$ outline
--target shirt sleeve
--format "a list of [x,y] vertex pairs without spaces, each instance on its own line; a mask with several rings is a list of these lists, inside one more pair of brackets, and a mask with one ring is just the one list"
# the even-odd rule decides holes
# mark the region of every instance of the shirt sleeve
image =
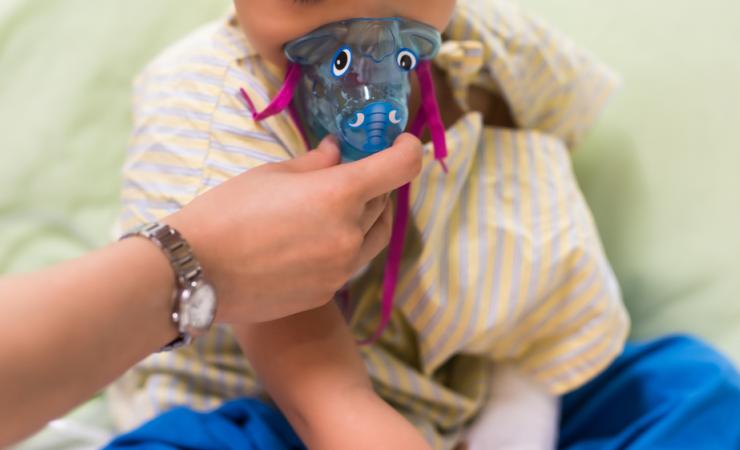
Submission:
[[[515,324],[507,333],[490,345],[494,352],[503,352],[518,369],[543,385],[553,394],[563,394],[584,384],[604,370],[622,350],[629,331],[630,323],[617,280],[603,250],[593,218],[573,173],[567,148],[561,140],[547,135],[530,135],[528,147],[537,175],[528,179],[526,170],[517,170],[519,198],[528,197],[522,204],[541,208],[533,216],[535,220],[508,228],[521,247],[519,259],[522,273],[530,273],[529,280],[539,280],[529,288],[519,287],[527,292]],[[522,163],[521,159],[510,163],[515,167]]]
[[505,99],[519,128],[537,130],[559,137],[571,148],[579,143],[584,134],[593,124],[619,83],[617,75],[570,39],[522,10],[513,2],[506,0],[461,0],[446,35],[448,39],[482,43],[482,67],[475,77],[465,76],[471,82],[498,93]]
[[137,78],[134,87],[133,126],[127,158],[123,168],[122,207],[117,227],[120,232],[142,223],[155,221],[178,210],[198,195],[232,177],[263,164],[288,159],[296,151],[287,152],[286,147],[299,148],[303,145],[291,134],[289,118],[276,117],[260,123],[252,120],[238,90],[243,86],[259,102],[265,102],[269,96],[259,79],[251,79],[237,61],[220,60],[218,54],[209,54],[208,58],[191,49],[189,54],[180,59],[166,54],[151,65]]

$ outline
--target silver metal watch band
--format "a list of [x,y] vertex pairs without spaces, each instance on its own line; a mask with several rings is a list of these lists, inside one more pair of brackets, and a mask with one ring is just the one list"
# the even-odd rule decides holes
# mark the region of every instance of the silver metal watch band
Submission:
[[180,326],[180,305],[178,299],[178,291],[198,280],[202,274],[202,269],[188,244],[178,231],[166,224],[158,223],[153,223],[144,225],[125,234],[120,238],[121,240],[132,237],[144,237],[159,247],[167,257],[175,274],[176,282],[176,290],[173,296],[174,301],[171,319],[177,328],[179,336],[160,350],[160,352],[170,351],[189,344],[192,340],[192,336],[182,330]]
[[201,276],[202,270],[200,265],[187,242],[182,237],[178,231],[168,225],[159,223],[152,223],[131,234],[146,237],[151,240],[161,248],[167,256],[171,264],[180,287],[184,286],[197,279]]

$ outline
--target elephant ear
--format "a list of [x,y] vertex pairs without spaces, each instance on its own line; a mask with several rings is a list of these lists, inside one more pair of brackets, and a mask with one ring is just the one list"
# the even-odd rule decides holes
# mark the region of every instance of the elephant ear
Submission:
[[419,59],[425,60],[429,60],[434,58],[438,52],[441,45],[441,33],[432,27],[422,23],[413,21],[404,21],[401,31],[402,46],[414,51]]
[[285,46],[284,52],[288,60],[295,63],[303,65],[311,65],[319,63],[331,57],[340,46],[341,38],[347,34],[346,28],[333,26],[331,27],[323,27],[305,36],[292,41]]

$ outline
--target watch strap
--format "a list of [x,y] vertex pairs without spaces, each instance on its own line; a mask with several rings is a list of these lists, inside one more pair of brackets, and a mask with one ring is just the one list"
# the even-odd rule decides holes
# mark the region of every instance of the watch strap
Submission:
[[202,274],[201,267],[188,244],[178,231],[166,224],[160,223],[152,223],[140,226],[122,236],[120,240],[132,237],[142,237],[157,245],[167,257],[175,274],[176,284],[176,290],[173,296],[174,301],[171,318],[178,331],[178,337],[160,349],[160,352],[167,352],[189,344],[193,339],[191,335],[182,330],[180,322],[180,302],[178,293],[184,288],[197,280]]
[[151,223],[143,226],[123,236],[122,239],[134,236],[139,236],[147,238],[158,246],[165,254],[168,258],[173,269],[180,288],[186,286],[200,277],[202,273],[201,267],[191,248],[187,242],[178,231],[166,224],[158,223]]

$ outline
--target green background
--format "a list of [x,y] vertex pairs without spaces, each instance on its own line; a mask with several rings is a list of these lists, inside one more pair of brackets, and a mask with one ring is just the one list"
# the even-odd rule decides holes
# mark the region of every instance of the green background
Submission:
[[[740,168],[740,45],[740,4],[729,0],[709,0],[701,3],[671,0],[523,0],[519,3],[558,27],[621,73],[625,84],[576,156],[577,173],[595,214],[608,253],[616,269],[634,319],[634,333],[638,338],[676,330],[693,331],[709,338],[740,359],[740,212],[738,172]],[[0,273],[30,270],[74,256],[106,242],[117,208],[120,173],[130,126],[129,89],[132,76],[163,47],[205,21],[220,16],[228,7],[227,2],[208,0],[95,0],[4,0],[0,5]]]
[[714,341],[740,362],[740,25],[740,4],[731,0],[708,0],[701,3],[683,0],[525,0],[521,3],[584,45],[622,75],[623,86],[575,158],[579,180],[593,210],[609,256],[618,275],[633,319],[633,336],[643,338],[673,331],[691,331]]
[[[692,1],[642,0],[522,0],[522,5],[563,30],[622,74],[625,84],[576,156],[576,167],[634,318],[634,336],[643,337],[676,330],[698,332],[740,358],[740,210],[738,172],[740,168],[740,27],[736,26],[740,5],[729,0],[707,0],[700,7]],[[4,0],[0,7],[0,267],[2,273],[29,270],[73,256],[107,241],[117,208],[120,169],[129,129],[129,89],[132,76],[160,49],[203,22],[221,15],[228,7],[227,2],[207,0],[114,1],[52,0]]]
[[[574,159],[579,179],[595,215],[609,256],[618,275],[633,318],[635,337],[642,338],[675,331],[694,332],[714,342],[740,362],[740,181],[740,25],[740,4],[731,0],[707,0],[701,3],[681,0],[521,0],[523,6],[561,29],[622,74],[625,84]],[[1,0],[0,9],[0,273],[32,270],[76,255],[108,241],[117,206],[121,167],[130,126],[129,90],[132,77],[159,50],[202,23],[223,14],[229,5],[223,0]]]

